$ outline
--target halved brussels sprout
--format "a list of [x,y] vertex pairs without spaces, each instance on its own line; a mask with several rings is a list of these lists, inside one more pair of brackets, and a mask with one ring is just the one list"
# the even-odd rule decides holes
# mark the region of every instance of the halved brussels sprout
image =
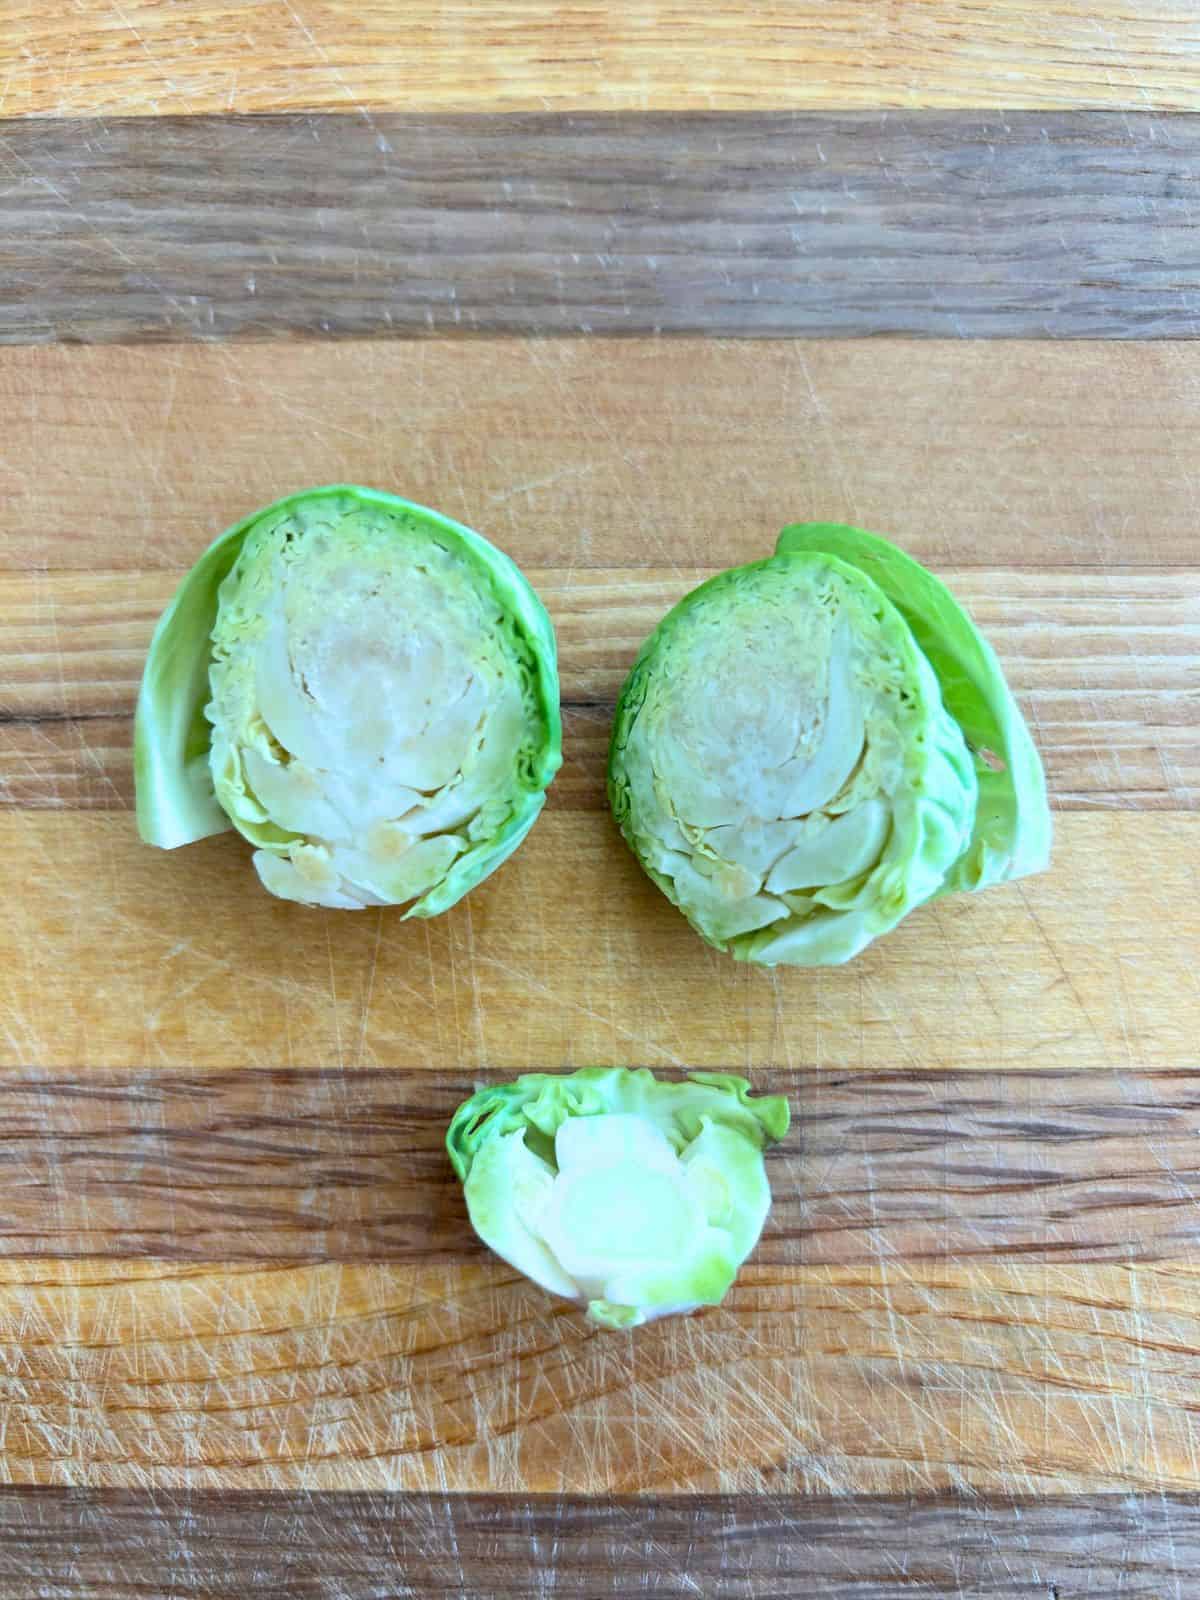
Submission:
[[609,761],[609,798],[621,831],[647,872],[705,939],[739,959],[764,964],[826,965],[844,962],[930,897],[954,889],[974,889],[1042,869],[1049,855],[1050,821],[1041,763],[991,649],[941,583],[883,539],[842,525],[812,524],[785,529],[773,558],[722,573],[683,598],[644,644],[619,698]]
[[252,860],[265,887],[281,898],[340,909],[399,903],[413,916],[431,916],[448,908],[513,852],[531,826],[562,757],[555,642],[545,610],[516,566],[479,535],[428,509],[380,492],[337,485],[299,493],[255,513],[219,538],[186,577],[153,636],[138,705],[135,745],[138,826],[145,841],[168,849],[234,826],[257,847]]
[[483,1088],[458,1108],[447,1133],[447,1152],[463,1185],[472,1225],[486,1244],[518,1270],[554,1293],[586,1303],[591,1321],[619,1329],[720,1302],[758,1238],[771,1204],[762,1151],[786,1134],[790,1112],[783,1096],[751,1097],[746,1079],[720,1073],[694,1072],[683,1082],[656,1080],[648,1069],[587,1068],[568,1075],[528,1074],[511,1083]]

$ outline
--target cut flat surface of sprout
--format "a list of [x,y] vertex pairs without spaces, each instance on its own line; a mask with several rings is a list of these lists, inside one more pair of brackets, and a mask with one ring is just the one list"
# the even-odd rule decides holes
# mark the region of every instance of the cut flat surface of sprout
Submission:
[[[139,707],[139,820],[149,841],[171,846],[216,830],[228,819],[255,845],[254,864],[265,887],[282,898],[341,909],[400,903],[419,916],[443,910],[515,849],[536,816],[560,756],[553,634],[540,604],[514,565],[471,531],[393,497],[337,487],[292,497],[232,530],[193,570],[156,634]],[[171,682],[185,622],[189,650],[205,652],[210,695],[204,709],[208,772],[219,819],[181,799],[204,795],[195,759],[183,760],[178,729],[196,745],[194,706],[173,707],[170,696],[194,698],[200,676],[191,660],[186,681]]]
[[771,1203],[761,1150],[787,1130],[787,1104],[781,1097],[750,1097],[746,1081],[720,1074],[694,1074],[687,1083],[658,1082],[647,1070],[587,1069],[565,1076],[529,1075],[512,1084],[484,1089],[458,1109],[447,1140],[477,1234],[503,1258],[552,1292],[586,1301],[592,1321],[620,1328],[721,1301],[760,1233]]
[[938,890],[970,839],[977,789],[975,769],[959,726],[943,707],[936,676],[895,607],[871,580],[834,556],[802,551],[724,573],[685,598],[647,641],[621,695],[610,758],[610,795],[617,820],[645,869],[706,939],[745,960],[821,964],[844,961]]
[[521,662],[494,601],[464,556],[400,522],[381,539],[377,515],[358,513],[327,520],[295,513],[251,535],[221,591],[212,670],[212,768],[218,795],[240,828],[262,845],[253,858],[263,882],[274,894],[315,904],[341,907],[416,901],[438,884],[475,839],[491,835],[510,803],[508,787],[522,751],[537,736],[534,711],[522,689]]

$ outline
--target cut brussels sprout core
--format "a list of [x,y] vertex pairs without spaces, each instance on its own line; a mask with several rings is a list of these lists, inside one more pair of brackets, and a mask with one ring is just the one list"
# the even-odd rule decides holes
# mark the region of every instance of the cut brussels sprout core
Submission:
[[[622,832],[651,877],[706,939],[744,961],[825,965],[847,960],[917,905],[950,888],[973,888],[1044,865],[1049,826],[1040,762],[992,655],[953,600],[936,614],[928,584],[944,589],[906,556],[877,583],[878,551],[893,547],[859,531],[817,525],[785,531],[775,558],[721,574],[682,600],[644,645],[619,700],[609,765],[609,797]],[[963,685],[964,659],[991,696],[989,716],[977,714],[978,688]],[[1015,767],[976,754],[986,744],[1017,756]]]
[[458,1109],[447,1134],[447,1148],[464,1188],[472,1224],[483,1240],[504,1259],[550,1291],[586,1302],[592,1321],[620,1328],[720,1301],[758,1237],[771,1202],[761,1151],[786,1133],[789,1107],[781,1096],[753,1098],[745,1079],[697,1072],[686,1082],[659,1082],[646,1070],[593,1068],[560,1077],[531,1073],[510,1084],[482,1089]]
[[[138,707],[138,820],[148,841],[171,846],[232,824],[257,846],[253,860],[263,884],[279,897],[336,908],[403,903],[417,916],[442,911],[514,849],[535,818],[560,757],[553,635],[544,611],[515,566],[478,536],[423,508],[369,491],[337,487],[291,497],[230,530],[189,575],[156,634]],[[200,753],[207,757],[208,791],[197,768]]]

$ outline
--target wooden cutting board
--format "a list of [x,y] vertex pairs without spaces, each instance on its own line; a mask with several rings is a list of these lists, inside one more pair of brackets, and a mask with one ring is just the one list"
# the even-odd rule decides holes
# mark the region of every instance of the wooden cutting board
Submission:
[[[1200,359],[1200,79],[1193,7],[862,4],[685,7],[125,4],[81,0],[60,23],[10,5],[0,22],[0,464],[0,846],[8,872],[0,976],[0,1596],[612,1596],[1187,1595],[1200,1550],[1200,1067],[1197,1060]],[[546,600],[560,639],[567,761],[532,836],[505,867],[441,920],[312,912],[267,899],[233,835],[167,855],[139,845],[132,819],[131,709],[153,620],[205,543],[255,506],[306,484],[351,480],[391,489],[464,519],[510,552]],[[614,695],[638,644],[670,604],[712,571],[769,553],[780,525],[813,517],[884,530],[951,582],[995,644],[1045,755],[1058,827],[1052,870],[1035,880],[927,908],[842,970],[752,972],[710,952],[640,874],[607,816],[601,775]],[[794,1131],[769,1162],[777,1205],[759,1250],[722,1308],[620,1336],[594,1330],[477,1245],[440,1143],[449,1114],[478,1078],[590,1063],[733,1069],[792,1100]]]

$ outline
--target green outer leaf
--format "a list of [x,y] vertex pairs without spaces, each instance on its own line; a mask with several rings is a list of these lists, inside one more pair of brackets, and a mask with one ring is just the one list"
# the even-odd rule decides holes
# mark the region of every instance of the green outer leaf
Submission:
[[209,766],[211,731],[204,709],[209,699],[210,634],[216,619],[219,587],[233,566],[249,530],[263,513],[258,511],[220,536],[186,575],[156,626],[146,660],[135,716],[134,759],[137,825],[143,842],[169,850],[230,829],[234,826],[217,800]]
[[446,1134],[446,1148],[457,1176],[465,1182],[478,1151],[491,1140],[524,1128],[530,1147],[545,1155],[559,1126],[570,1116],[622,1111],[644,1115],[661,1127],[678,1150],[697,1136],[708,1118],[743,1134],[761,1149],[785,1137],[791,1113],[785,1096],[753,1096],[748,1080],[731,1074],[695,1071],[682,1081],[657,1079],[649,1069],[588,1067],[569,1074],[528,1073],[509,1083],[484,1086],[457,1108]]
[[546,788],[561,764],[561,732],[555,635],[543,605],[514,561],[479,534],[431,509],[387,493],[347,484],[334,484],[294,493],[252,513],[218,537],[187,575],[155,628],[140,691],[135,726],[135,767],[138,831],[147,843],[171,849],[229,829],[232,823],[217,801],[208,764],[211,730],[204,712],[209,698],[210,637],[217,617],[219,586],[232,568],[250,531],[265,519],[286,513],[299,502],[341,497],[406,515],[453,542],[487,574],[498,601],[508,610],[528,640],[535,673],[533,691],[546,728],[543,743],[524,783],[525,798],[497,836],[463,855],[439,885],[405,913],[428,917],[448,908],[516,849],[543,807]]
[[[847,561],[875,582],[901,614],[938,678],[945,707],[956,720],[975,756],[979,793],[971,844],[948,874],[942,891],[974,890],[1044,870],[1049,860],[1052,826],[1043,767],[1024,718],[1008,686],[993,649],[947,587],[919,563],[881,536],[851,526],[831,523],[807,523],[788,526],[779,535],[777,553],[818,552]],[[979,753],[987,750],[1002,758],[1005,769],[996,772]]]

